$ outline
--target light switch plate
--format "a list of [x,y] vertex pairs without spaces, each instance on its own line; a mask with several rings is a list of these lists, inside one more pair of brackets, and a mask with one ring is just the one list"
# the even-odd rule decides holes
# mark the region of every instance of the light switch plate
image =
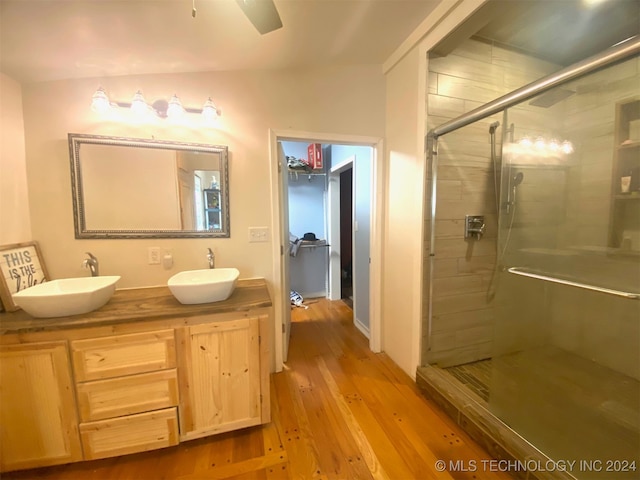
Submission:
[[269,240],[269,231],[268,227],[249,227],[249,243],[268,242]]

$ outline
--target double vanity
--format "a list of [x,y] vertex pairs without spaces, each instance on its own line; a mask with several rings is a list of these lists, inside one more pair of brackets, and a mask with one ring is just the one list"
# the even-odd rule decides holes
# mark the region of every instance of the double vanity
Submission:
[[[271,357],[272,304],[264,279],[238,280],[238,269],[214,267],[214,252],[209,248],[209,269],[183,271],[173,276],[166,286],[116,290],[117,276],[99,276],[97,259],[91,253],[82,265],[90,269],[92,277],[49,280],[36,242],[4,246],[0,271],[0,299],[8,311],[0,314],[0,472],[110,457],[172,446],[188,440],[270,422],[269,376]],[[230,238],[228,147],[224,146],[75,134],[68,134],[75,234],[76,239]],[[172,266],[172,253],[149,247],[149,265]]]
[[57,318],[35,318],[23,311],[0,314],[0,410],[1,432],[0,471],[7,471],[116,456],[171,446],[188,440],[270,422],[269,384],[272,305],[264,279],[237,280],[231,297],[211,303],[181,304],[167,286],[117,290],[104,306],[88,313]]

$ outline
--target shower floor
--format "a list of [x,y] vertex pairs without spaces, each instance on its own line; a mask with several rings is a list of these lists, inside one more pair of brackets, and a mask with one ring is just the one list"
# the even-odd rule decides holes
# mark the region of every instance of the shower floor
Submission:
[[[619,479],[637,478],[640,465],[640,381],[563,350],[548,346],[448,368],[440,370],[459,385],[463,384],[478,397],[489,411],[543,452],[558,458],[597,463],[609,461],[635,462],[636,471],[616,472]],[[572,473],[579,479],[609,479],[608,471],[582,471]]]
[[492,363],[491,359],[486,359],[443,369],[463,384],[487,403],[489,400],[489,389],[491,378],[491,373]]

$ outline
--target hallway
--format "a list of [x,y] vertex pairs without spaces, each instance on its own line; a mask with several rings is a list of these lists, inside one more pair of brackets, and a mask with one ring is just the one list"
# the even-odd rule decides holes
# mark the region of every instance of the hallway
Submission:
[[[421,396],[413,381],[383,354],[369,352],[367,339],[353,326],[351,311],[342,301],[310,300],[308,309],[297,308],[292,311],[292,328],[289,360],[283,372],[271,375],[272,423],[190,442],[171,448],[117,458],[15,473],[3,474],[3,479],[58,479],[62,480],[149,479],[310,479],[470,479],[511,478],[485,467],[481,460],[489,460],[488,455],[462,432],[442,411]],[[436,471],[436,462],[440,459],[468,470],[448,473]]]

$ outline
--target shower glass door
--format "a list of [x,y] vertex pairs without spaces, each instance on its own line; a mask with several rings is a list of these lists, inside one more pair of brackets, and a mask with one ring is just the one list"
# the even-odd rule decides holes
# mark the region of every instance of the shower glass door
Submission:
[[506,110],[503,123],[497,271],[495,281],[495,322],[488,405],[492,412],[551,459],[576,461],[570,472],[578,478],[638,478],[640,467],[640,304],[640,287],[640,59],[635,58],[580,79]]

